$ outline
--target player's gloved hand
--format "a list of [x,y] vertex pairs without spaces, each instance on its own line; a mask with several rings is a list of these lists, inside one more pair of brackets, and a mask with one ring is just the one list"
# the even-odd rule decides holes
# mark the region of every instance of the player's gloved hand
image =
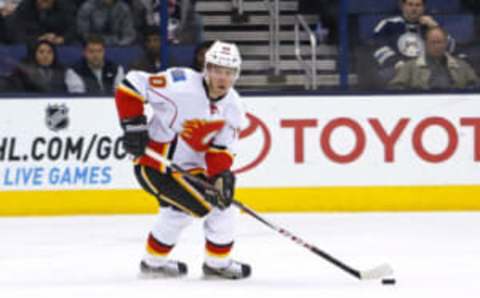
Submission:
[[215,176],[209,178],[210,183],[216,188],[218,192],[216,192],[209,190],[206,191],[207,199],[215,206],[222,210],[230,206],[234,198],[235,178],[234,174],[230,170],[226,170]]
[[124,131],[124,134],[122,138],[123,146],[124,150],[128,153],[134,155],[132,156],[138,157],[144,154],[147,145],[149,140],[147,124],[146,117],[142,115],[137,117],[125,119],[121,120],[121,125]]

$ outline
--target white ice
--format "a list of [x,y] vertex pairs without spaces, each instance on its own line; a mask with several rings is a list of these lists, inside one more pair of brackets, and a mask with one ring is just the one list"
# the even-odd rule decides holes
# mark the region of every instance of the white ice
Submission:
[[398,297],[478,297],[480,293],[480,213],[344,213],[336,214],[316,213],[274,214],[262,213],[264,217],[285,228],[355,268],[368,269],[387,262],[395,269],[396,286],[382,286],[379,281],[359,281],[317,256],[244,214],[239,217],[234,257],[253,265],[253,274],[250,279],[239,281],[214,281],[202,279],[200,269],[203,257],[203,239],[200,220],[196,222],[184,231],[179,243],[173,252],[173,256],[188,263],[190,272],[187,278],[164,280],[146,280],[138,278],[138,263],[143,254],[146,237],[155,215],[133,216],[24,217],[0,218],[0,298],[26,297],[31,298],[45,297],[54,298],[77,297],[88,298],[127,297],[136,298],[151,297],[234,298],[273,297],[304,298],[367,297],[371,298]]

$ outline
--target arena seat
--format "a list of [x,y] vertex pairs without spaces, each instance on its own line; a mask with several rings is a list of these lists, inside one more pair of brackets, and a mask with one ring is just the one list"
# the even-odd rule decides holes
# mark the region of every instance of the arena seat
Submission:
[[469,14],[451,14],[447,15],[440,15],[436,16],[436,18],[442,26],[451,36],[455,38],[456,42],[460,44],[467,44],[475,40],[475,19],[473,15]]
[[364,13],[372,14],[379,13],[377,14],[389,13],[393,13],[398,7],[398,0],[380,0],[382,1],[376,0],[349,0],[349,8],[348,10],[350,14],[366,14]]
[[462,6],[460,2],[460,0],[428,0],[427,3],[427,13],[436,14],[453,14],[460,13],[462,8]]

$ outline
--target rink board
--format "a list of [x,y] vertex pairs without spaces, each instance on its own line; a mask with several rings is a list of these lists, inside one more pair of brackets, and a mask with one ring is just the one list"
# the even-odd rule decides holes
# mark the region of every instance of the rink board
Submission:
[[[334,187],[287,189],[276,188],[272,189],[238,189],[236,198],[257,211],[266,212],[284,212],[288,211],[301,212],[332,212],[393,211],[465,211],[480,210],[480,203],[478,198],[480,193],[480,186],[457,186],[437,187]],[[65,191],[5,192],[1,194],[2,207],[0,211],[0,215],[4,216],[31,215],[64,215],[87,214],[133,214],[156,213],[158,206],[155,199],[142,191],[138,190],[124,190],[120,191],[110,190],[97,191],[93,190]]]
[[[235,167],[238,179],[237,198],[260,211],[414,211],[437,210],[480,210],[480,115],[480,97],[475,95],[436,95],[432,96],[348,96],[245,98],[248,115],[238,148]],[[156,210],[156,200],[139,190],[132,172],[132,164],[121,147],[119,127],[113,100],[104,98],[72,99],[37,99],[3,100],[0,116],[0,215],[17,215],[151,213]]]

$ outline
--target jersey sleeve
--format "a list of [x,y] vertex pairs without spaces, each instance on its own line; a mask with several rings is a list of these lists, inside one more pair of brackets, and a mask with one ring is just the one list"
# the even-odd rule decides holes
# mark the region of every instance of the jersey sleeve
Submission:
[[399,32],[395,32],[394,27],[399,28],[399,23],[393,23],[391,19],[389,18],[380,21],[377,25],[374,30],[373,41],[374,52],[373,56],[379,66],[383,67],[388,66],[392,66],[401,60],[401,56],[398,51],[396,47],[396,41],[395,37],[399,37]]
[[214,176],[226,170],[230,169],[233,163],[236,152],[236,146],[239,140],[240,131],[245,121],[245,112],[243,107],[240,103],[236,102],[226,107],[225,114],[225,124],[221,131],[216,135],[206,153],[205,158],[207,166],[207,174],[210,176]]
[[147,86],[149,81],[149,74],[141,71],[130,71],[125,78],[116,89],[115,96],[115,100],[117,109],[120,119],[132,118],[140,116],[144,114],[144,106]]

